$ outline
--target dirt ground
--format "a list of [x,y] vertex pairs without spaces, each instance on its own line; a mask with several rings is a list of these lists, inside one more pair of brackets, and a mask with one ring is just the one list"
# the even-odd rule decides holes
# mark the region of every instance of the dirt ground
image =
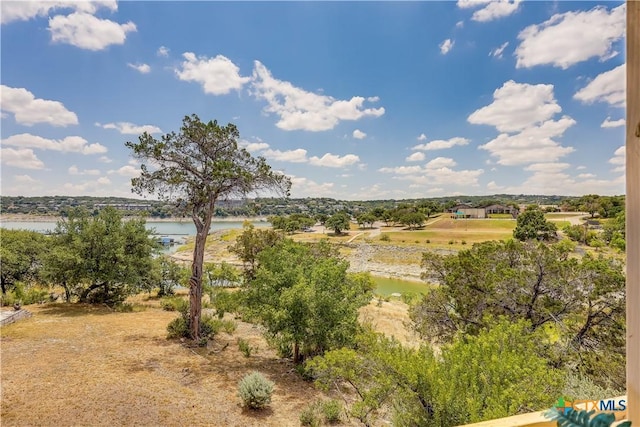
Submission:
[[[56,304],[26,307],[34,313],[31,318],[2,328],[0,333],[1,379],[1,426],[177,426],[181,425],[216,426],[298,426],[300,412],[315,399],[329,398],[294,372],[291,362],[280,359],[268,347],[257,327],[240,321],[233,335],[222,333],[206,348],[188,348],[178,341],[166,339],[166,325],[177,315],[152,306],[141,312],[115,313],[108,309],[76,305]],[[277,384],[270,407],[262,412],[242,408],[237,393],[238,380],[255,369]],[[243,356],[237,345],[237,337],[241,337],[257,348],[249,359]]]
[[[33,317],[0,328],[1,397],[0,422],[2,426],[224,426],[300,426],[299,415],[312,401],[334,397],[317,389],[313,384],[302,380],[289,360],[281,359],[268,346],[257,326],[236,320],[238,327],[231,335],[221,332],[206,348],[188,347],[179,341],[166,339],[166,326],[178,314],[159,309],[159,300],[138,295],[134,301],[144,310],[130,313],[114,312],[108,308],[74,304],[52,304],[27,306]],[[360,310],[360,320],[407,345],[416,345],[417,337],[407,330],[407,305],[399,301],[373,302]],[[259,371],[276,384],[271,405],[264,411],[251,411],[243,408],[237,395],[237,384],[243,376],[253,371]],[[254,349],[248,359],[238,349],[237,338],[245,339]],[[341,425],[360,425],[345,418]]]

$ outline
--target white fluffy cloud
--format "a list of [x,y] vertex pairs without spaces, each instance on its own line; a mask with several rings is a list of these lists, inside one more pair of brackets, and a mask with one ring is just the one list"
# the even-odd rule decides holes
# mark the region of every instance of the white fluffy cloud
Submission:
[[554,85],[539,84],[535,85],[517,83],[510,79],[500,88],[496,89],[493,94],[494,102],[475,111],[467,118],[470,124],[483,124],[495,126],[501,132],[519,131],[536,124],[544,122],[562,110],[555,100],[553,91]]
[[491,156],[499,158],[497,163],[503,165],[516,165],[540,162],[554,162],[560,158],[574,151],[574,148],[562,146],[553,139],[562,136],[567,129],[575,124],[575,120],[565,116],[557,121],[549,120],[538,126],[528,128],[519,133],[511,135],[503,133],[479,148],[490,152]]
[[539,65],[548,64],[565,69],[577,63],[596,57],[605,60],[618,54],[612,47],[613,43],[621,39],[625,32],[625,16],[626,8],[624,4],[610,10],[602,6],[596,7],[589,11],[577,11],[554,15],[548,20],[538,25],[532,25],[521,31],[517,38],[522,41],[515,51],[517,59],[516,68],[527,68]]
[[109,170],[107,173],[110,175],[116,174],[117,175],[132,178],[138,177],[141,173],[139,168],[134,166],[130,164],[123,166],[118,169],[113,170]]
[[[254,96],[267,102],[265,112],[277,114],[281,118],[275,125],[281,129],[290,130],[323,131],[332,129],[341,121],[349,120],[354,121],[368,116],[378,117],[384,114],[384,108],[363,108],[365,97],[354,96],[349,100],[337,100],[330,96],[316,94],[299,88],[288,82],[276,79],[262,63],[255,61],[252,80],[252,92]],[[377,97],[371,97],[366,101],[371,102],[377,101]]]
[[156,52],[157,56],[162,57],[168,57],[170,49],[164,46],[160,46]]
[[305,149],[298,149],[282,151],[278,150],[268,149],[261,154],[266,158],[271,159],[278,161],[297,163],[304,163],[308,161],[306,156],[307,152]]
[[458,0],[457,5],[461,8],[473,8],[482,7],[480,10],[476,10],[472,16],[472,20],[480,22],[486,22],[507,16],[517,11],[521,0]]
[[427,140],[427,136],[423,133],[421,134],[417,137],[418,142],[419,141],[423,141]]
[[117,130],[120,134],[135,135],[139,135],[145,132],[151,134],[162,133],[162,131],[159,127],[152,125],[136,125],[132,123],[128,122],[118,122],[116,123],[110,123],[104,124],[96,123],[96,126],[101,127],[105,129],[112,129]]
[[494,49],[490,52],[489,56],[500,58],[504,57],[503,56],[503,53],[506,48],[509,44],[509,42],[505,42],[500,46]]
[[346,167],[358,163],[360,160],[358,156],[353,154],[348,154],[344,156],[335,155],[330,153],[326,153],[321,157],[313,156],[308,160],[311,165],[337,168]]
[[4,1],[0,2],[0,9],[1,23],[5,24],[13,21],[28,20],[35,17],[43,17],[48,15],[52,11],[62,9],[66,9],[93,14],[100,8],[106,8],[116,12],[117,4],[116,0],[96,1],[55,1],[51,0],[45,1],[36,1],[30,0],[28,1]]
[[25,174],[23,175],[15,175],[14,178],[15,182],[19,183],[20,184],[34,184],[39,182],[41,182],[31,177],[30,175]]
[[327,182],[323,183],[319,183],[304,177],[300,177],[289,175],[292,183],[291,194],[294,197],[308,197],[310,194],[316,197],[331,196],[335,196],[334,183]]
[[68,173],[71,175],[100,175],[100,171],[96,169],[91,169],[79,170],[77,166],[76,165],[72,165],[72,166],[68,168]]
[[426,158],[425,154],[421,152],[415,152],[404,159],[409,162],[422,161]]
[[613,128],[618,127],[625,126],[626,122],[624,118],[622,118],[618,120],[610,120],[610,117],[608,117],[602,122],[601,127],[604,128]]
[[269,144],[261,141],[256,142],[242,141],[239,144],[240,146],[250,152],[256,152],[268,149],[269,148]]
[[605,102],[613,106],[624,107],[626,99],[626,64],[622,64],[614,69],[604,72],[595,77],[590,83],[575,94],[574,98],[588,104],[596,102]]
[[357,129],[353,131],[353,135],[352,133],[353,138],[360,139],[360,140],[366,138],[367,134],[365,132],[361,131],[358,129]]
[[82,12],[75,12],[67,16],[59,15],[55,16],[49,20],[49,28],[53,42],[66,43],[84,49],[95,51],[102,50],[111,45],[120,45],[124,44],[128,33],[137,31],[136,25],[132,22],[122,24],[106,19],[100,19],[91,14]]
[[453,47],[455,43],[455,42],[450,39],[445,39],[439,46],[441,54],[446,55]]
[[111,184],[111,180],[106,177],[101,177],[97,179],[92,181],[87,181],[80,183],[76,182],[72,183],[65,183],[63,186],[64,194],[72,196],[79,195],[94,195],[99,196],[104,195],[105,191],[104,186]]
[[64,152],[80,153],[85,155],[106,153],[108,148],[98,143],[89,144],[84,138],[77,136],[70,136],[60,140],[49,139],[26,133],[11,136],[2,140],[2,144],[6,146],[13,146],[23,148],[31,148]]
[[425,166],[426,169],[432,169],[430,170],[436,169],[452,167],[455,167],[457,164],[453,159],[449,158],[442,157],[438,157],[428,162]]
[[54,126],[65,126],[78,124],[78,119],[75,113],[68,111],[61,102],[36,98],[31,92],[23,88],[14,88],[2,85],[0,87],[0,93],[2,100],[1,107],[2,111],[14,114],[16,122],[23,125],[30,126],[39,123],[47,123]]
[[393,174],[393,179],[412,182],[411,188],[422,188],[426,186],[441,185],[452,186],[477,186],[479,176],[485,172],[481,169],[473,170],[452,170],[457,164],[452,158],[438,157],[426,163],[424,166],[411,166],[385,167],[378,169],[379,172]]
[[471,141],[465,138],[459,137],[454,137],[447,140],[436,140],[421,144],[413,146],[412,149],[415,150],[427,151],[432,150],[446,149],[451,148],[455,146],[462,146],[467,145]]
[[4,148],[4,147],[0,149],[0,158],[2,163],[7,165],[25,169],[44,169],[45,165],[35,154],[32,149],[20,149]]
[[619,194],[620,190],[624,188],[624,174],[612,180],[596,179],[593,174],[580,174],[574,178],[567,173],[566,169],[570,168],[570,165],[566,163],[559,163],[548,162],[530,165],[526,170],[533,172],[524,182],[519,185],[504,187],[501,191],[512,194],[551,194],[581,195],[585,193],[585,188],[588,188],[590,192],[597,194]]
[[617,166],[611,171],[615,172],[619,172],[623,173],[625,171],[626,159],[626,149],[624,145],[615,150],[613,157],[609,161],[610,164],[616,165]]
[[240,90],[250,79],[250,77],[242,77],[239,72],[239,67],[228,58],[222,55],[218,55],[212,59],[205,56],[196,57],[195,53],[189,52],[185,52],[182,57],[186,60],[181,63],[181,69],[176,69],[175,72],[179,79],[184,81],[195,82],[201,84],[206,94],[223,95],[235,90]]
[[147,64],[144,63],[140,64],[127,63],[127,66],[143,74],[147,74],[151,71],[151,67]]

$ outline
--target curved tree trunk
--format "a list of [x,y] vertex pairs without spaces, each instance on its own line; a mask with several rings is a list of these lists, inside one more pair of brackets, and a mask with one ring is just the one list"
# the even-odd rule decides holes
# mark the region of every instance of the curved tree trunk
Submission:
[[195,243],[192,266],[192,271],[189,283],[190,286],[189,323],[190,332],[192,339],[198,341],[200,337],[201,302],[202,298],[202,286],[203,270],[204,252],[207,235],[208,230],[203,227],[199,227],[198,231],[196,235]]

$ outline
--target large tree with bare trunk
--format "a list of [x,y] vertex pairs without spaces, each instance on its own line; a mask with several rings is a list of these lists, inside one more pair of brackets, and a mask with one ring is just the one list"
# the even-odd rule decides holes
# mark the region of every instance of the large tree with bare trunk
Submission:
[[156,139],[146,132],[140,136],[137,143],[127,142],[126,146],[132,150],[133,157],[141,161],[141,175],[132,179],[132,191],[138,194],[157,194],[161,199],[175,203],[191,216],[196,228],[196,235],[191,274],[189,282],[190,294],[189,331],[194,340],[200,340],[201,305],[204,249],[217,201],[239,197],[261,190],[267,190],[288,196],[291,183],[287,177],[272,170],[263,157],[254,157],[246,150],[238,146],[239,132],[235,125],[220,126],[216,121],[203,122],[195,115],[184,117],[182,128],[178,133],[172,132]]

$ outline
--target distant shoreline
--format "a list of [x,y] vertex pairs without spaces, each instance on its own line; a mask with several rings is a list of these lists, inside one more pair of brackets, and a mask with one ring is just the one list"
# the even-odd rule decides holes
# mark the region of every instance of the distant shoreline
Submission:
[[[61,217],[40,215],[20,214],[0,214],[0,222],[48,222],[55,223],[61,219]],[[267,217],[247,217],[229,216],[227,217],[214,217],[211,221],[216,223],[227,222],[240,222],[247,221],[254,222],[267,221]],[[189,217],[180,217],[158,218],[147,217],[145,222],[152,223],[177,222],[192,223],[192,219]]]

